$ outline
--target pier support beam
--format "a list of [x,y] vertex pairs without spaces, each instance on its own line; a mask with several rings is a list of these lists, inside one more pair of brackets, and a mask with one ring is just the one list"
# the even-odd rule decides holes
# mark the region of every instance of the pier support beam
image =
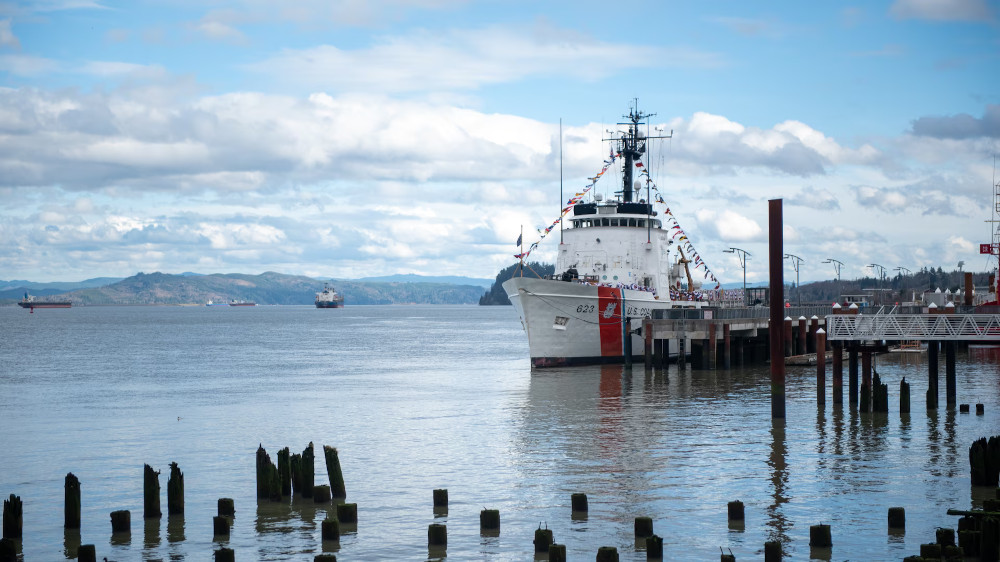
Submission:
[[623,348],[624,364],[627,368],[632,366],[632,348],[631,319],[626,316],[623,322]]
[[935,340],[930,340],[927,345],[928,359],[928,388],[926,396],[926,403],[927,409],[937,409],[938,405],[938,362],[939,342]]
[[826,366],[825,357],[825,352],[826,334],[824,330],[820,329],[815,332],[815,346],[817,362],[817,402],[820,407],[825,406],[825,370]]
[[723,325],[723,368],[727,370],[731,369],[731,337],[730,326],[728,323]]
[[785,317],[783,322],[784,322],[783,334],[784,340],[784,357],[789,357],[794,354],[793,345],[793,341],[792,319],[789,317]]
[[782,358],[782,340],[779,336],[784,317],[783,252],[783,234],[782,199],[774,199],[768,201],[769,213],[769,246],[768,250],[770,299],[769,308],[769,330],[771,389],[771,403],[772,419],[782,419],[786,418],[785,395],[785,364]]
[[843,405],[843,344],[840,340],[833,343],[832,376],[832,397],[834,405]]
[[717,326],[714,322],[709,325],[708,352],[709,369],[715,369],[718,367],[717,352],[718,348],[717,333]]
[[804,316],[800,316],[798,320],[798,343],[796,351],[796,355],[803,355],[807,353],[808,342],[807,333],[807,324],[808,320]]
[[654,343],[652,325],[652,319],[646,318],[643,322],[644,355],[644,367],[646,371],[651,371],[653,367]]
[[862,382],[860,392],[860,401],[859,410],[864,413],[871,411],[872,383],[872,352],[867,350],[862,352]]
[[851,342],[849,349],[849,405],[857,405],[858,401],[858,351],[855,344]]
[[955,355],[956,351],[956,343],[953,341],[946,341],[945,345],[946,387],[946,402],[948,410],[956,407],[957,392]]

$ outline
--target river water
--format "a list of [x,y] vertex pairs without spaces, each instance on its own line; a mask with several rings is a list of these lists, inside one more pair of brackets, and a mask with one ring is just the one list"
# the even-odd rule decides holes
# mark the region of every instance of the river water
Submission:
[[[463,306],[381,306],[328,308],[254,307],[82,307],[65,310],[0,309],[0,495],[18,494],[24,503],[24,560],[57,560],[73,557],[78,542],[96,544],[98,556],[116,560],[206,560],[221,544],[234,549],[239,560],[311,560],[314,553],[335,552],[341,560],[421,560],[440,557],[426,548],[429,523],[447,524],[449,560],[531,560],[535,528],[547,526],[573,559],[593,559],[599,546],[617,546],[622,560],[646,560],[643,546],[632,537],[635,516],[652,516],[667,559],[718,559],[720,546],[741,559],[761,559],[765,540],[782,540],[786,557],[843,560],[901,559],[934,539],[934,529],[958,524],[945,510],[977,508],[994,490],[970,487],[968,447],[975,439],[1000,433],[1000,352],[976,348],[958,354],[958,402],[985,404],[986,415],[925,411],[926,354],[878,355],[876,368],[890,388],[890,414],[859,414],[847,405],[816,407],[815,368],[788,368],[786,422],[772,423],[767,366],[719,371],[668,370],[651,374],[614,367],[531,370],[525,338],[512,308]],[[320,523],[332,509],[302,498],[279,504],[256,501],[255,451],[261,443],[273,457],[282,446],[300,453],[310,441],[316,443],[316,483],[327,483],[322,445],[337,446],[350,502],[358,504],[359,524],[334,543],[321,542]],[[63,532],[63,481],[68,471],[81,479],[83,523],[79,534]],[[160,469],[162,519],[142,521],[142,464]],[[186,477],[184,518],[166,516],[166,483],[170,462],[177,462]],[[220,497],[234,498],[237,513],[228,540],[214,540],[212,521]],[[821,523],[832,525],[833,550],[812,551],[808,527]],[[111,537],[109,512],[132,510],[131,538]],[[500,536],[481,536],[478,515],[483,508],[500,509]],[[906,534],[892,536],[885,531],[888,507],[906,508]],[[745,527],[729,529],[725,505],[737,498],[746,504]],[[904,375],[911,384],[913,414],[898,415],[898,382]],[[591,510],[586,518],[571,517],[570,494],[586,492]],[[433,488],[448,488],[450,505],[446,515],[431,509]]]

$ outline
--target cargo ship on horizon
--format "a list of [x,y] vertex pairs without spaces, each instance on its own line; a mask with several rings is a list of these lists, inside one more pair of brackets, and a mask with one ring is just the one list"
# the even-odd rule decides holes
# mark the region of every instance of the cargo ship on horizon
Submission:
[[23,308],[28,308],[32,313],[35,308],[71,308],[72,304],[72,301],[68,299],[61,299],[49,298],[41,300],[31,295],[26,291],[22,300],[18,301],[18,305]]

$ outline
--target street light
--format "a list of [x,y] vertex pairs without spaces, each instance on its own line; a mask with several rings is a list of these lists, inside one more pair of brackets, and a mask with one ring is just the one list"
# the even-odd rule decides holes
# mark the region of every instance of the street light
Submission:
[[837,260],[832,258],[827,258],[823,263],[830,263],[834,264],[836,274],[836,278],[838,282],[841,280],[841,268],[843,263]]
[[[884,279],[885,275],[885,267],[879,264],[872,263],[868,267],[874,270],[879,274],[877,286],[877,290],[880,294],[881,288],[881,284]],[[878,304],[881,304],[881,296],[879,293],[877,298]]]
[[784,259],[793,259],[793,267],[796,274],[796,289],[798,305],[801,307],[801,297],[799,283],[799,275],[800,265],[804,260],[800,257],[795,255],[789,254],[784,254]]
[[723,251],[727,253],[737,253],[743,272],[743,290],[744,306],[747,306],[748,301],[746,291],[746,258],[751,255],[743,249],[733,247]]

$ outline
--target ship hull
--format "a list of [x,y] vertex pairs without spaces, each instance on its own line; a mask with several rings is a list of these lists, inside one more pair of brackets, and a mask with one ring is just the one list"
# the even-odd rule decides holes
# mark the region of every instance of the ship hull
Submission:
[[44,302],[32,303],[19,302],[18,305],[23,308],[33,309],[36,308],[42,309],[51,308],[71,308],[71,303],[48,303]]
[[[502,284],[520,319],[528,338],[531,362],[534,367],[622,363],[625,358],[625,337],[622,318],[623,309],[633,331],[641,326],[644,318],[650,317],[653,311],[671,308],[671,302],[656,300],[650,292],[551,280],[515,277]],[[640,335],[630,334],[632,360],[641,360],[644,352],[644,340]],[[670,355],[677,355],[676,342],[671,342]]]
[[316,308],[341,308],[344,306],[342,301],[337,302],[316,302],[315,305]]

